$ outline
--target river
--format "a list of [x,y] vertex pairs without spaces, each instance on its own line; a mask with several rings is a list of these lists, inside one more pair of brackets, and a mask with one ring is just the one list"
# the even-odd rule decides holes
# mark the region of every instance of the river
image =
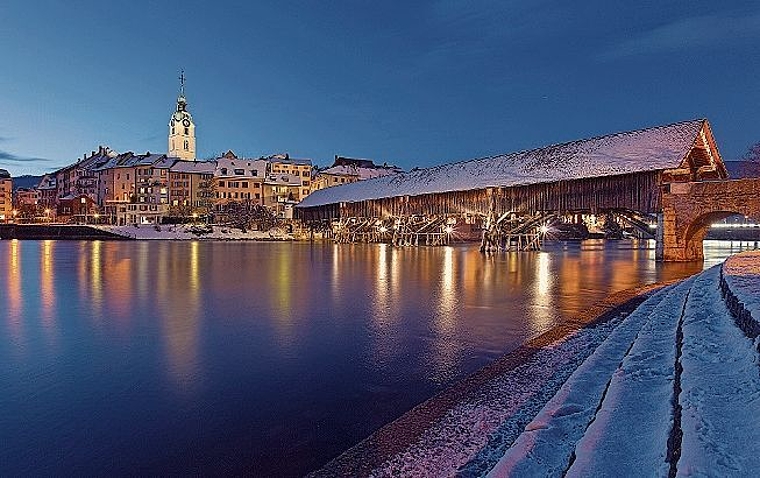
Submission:
[[[384,245],[342,245],[301,243],[97,241],[4,241],[0,243],[0,475],[81,475],[250,474],[264,476],[298,476],[312,470],[419,403],[528,340],[566,320],[612,292],[649,283],[683,277],[702,269],[702,264],[657,264],[651,243],[588,241],[581,243],[549,243],[543,252],[481,255],[473,245],[433,248],[394,248]],[[706,266],[728,255],[754,243],[706,242]]]

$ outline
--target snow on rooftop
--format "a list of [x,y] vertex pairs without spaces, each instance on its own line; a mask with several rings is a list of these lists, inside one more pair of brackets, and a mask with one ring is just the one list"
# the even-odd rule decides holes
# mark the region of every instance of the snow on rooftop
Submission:
[[322,174],[357,176],[363,180],[371,179],[400,173],[399,169],[395,168],[378,166],[379,167],[370,168],[345,165],[337,165],[320,171],[320,174]]
[[213,161],[195,161],[177,160],[170,168],[171,172],[190,173],[213,174],[217,163]]
[[342,202],[351,202],[407,195],[412,196],[442,192],[516,186],[674,168],[678,167],[690,150],[706,120],[701,119],[581,140],[525,151],[453,163],[339,186],[316,191],[303,200],[298,207],[311,207]]

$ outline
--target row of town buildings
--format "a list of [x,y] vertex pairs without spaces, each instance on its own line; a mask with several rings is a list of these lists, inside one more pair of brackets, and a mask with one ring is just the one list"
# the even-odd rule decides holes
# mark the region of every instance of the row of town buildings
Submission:
[[286,153],[257,158],[239,158],[232,151],[212,160],[196,160],[196,126],[185,99],[183,73],[175,111],[171,114],[168,125],[168,154],[136,154],[129,152],[120,154],[102,146],[67,166],[44,176],[36,187],[16,189],[13,201],[11,197],[12,183],[8,172],[0,169],[0,221],[44,221],[125,224],[158,224],[170,218],[206,217],[225,212],[231,203],[255,204],[267,207],[280,217],[290,217],[293,206],[315,190],[401,172],[393,166],[377,166],[370,160],[337,157],[330,168],[317,170],[309,159],[293,159]]
[[[158,224],[169,218],[203,217],[224,212],[230,203],[256,204],[268,207],[280,217],[290,217],[293,206],[315,190],[399,172],[395,167],[375,166],[371,161],[337,157],[332,167],[320,171],[314,168],[311,160],[292,158],[285,154],[256,158],[239,158],[231,151],[218,158],[206,161],[184,160],[161,154],[116,153],[104,146],[72,164],[44,176],[35,188],[16,189],[14,202],[0,211],[6,219],[90,223],[135,224]],[[11,184],[8,176],[8,185],[0,189],[0,195],[6,194],[10,198]]]

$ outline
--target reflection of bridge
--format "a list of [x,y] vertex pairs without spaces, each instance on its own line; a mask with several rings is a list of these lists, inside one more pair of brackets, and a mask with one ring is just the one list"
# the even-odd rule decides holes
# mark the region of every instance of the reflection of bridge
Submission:
[[297,208],[297,216],[314,227],[321,227],[339,241],[392,242],[398,244],[442,244],[451,234],[466,228],[481,235],[483,249],[515,248],[529,250],[537,248],[550,218],[560,227],[582,226],[601,220],[608,230],[627,228],[646,238],[657,222],[657,259],[669,261],[702,259],[702,240],[711,221],[737,212],[760,220],[760,180],[727,181],[727,173],[706,120],[695,120],[670,125],[610,135],[527,151],[456,163],[320,190],[307,197]]

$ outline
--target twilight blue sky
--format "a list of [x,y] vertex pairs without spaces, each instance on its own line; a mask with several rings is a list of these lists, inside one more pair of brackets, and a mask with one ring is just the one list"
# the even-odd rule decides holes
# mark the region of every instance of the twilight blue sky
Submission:
[[724,159],[736,159],[760,138],[760,2],[750,1],[497,1],[493,0],[389,1],[131,1],[127,2],[7,0],[0,3],[0,166],[15,175],[53,170],[104,143],[118,151],[166,152],[167,122],[176,102],[179,69],[186,69],[189,107],[197,124],[198,156],[210,157],[229,149],[247,157],[282,152],[329,165],[334,154],[367,157],[408,168],[536,147],[590,136],[702,117],[710,119]]

